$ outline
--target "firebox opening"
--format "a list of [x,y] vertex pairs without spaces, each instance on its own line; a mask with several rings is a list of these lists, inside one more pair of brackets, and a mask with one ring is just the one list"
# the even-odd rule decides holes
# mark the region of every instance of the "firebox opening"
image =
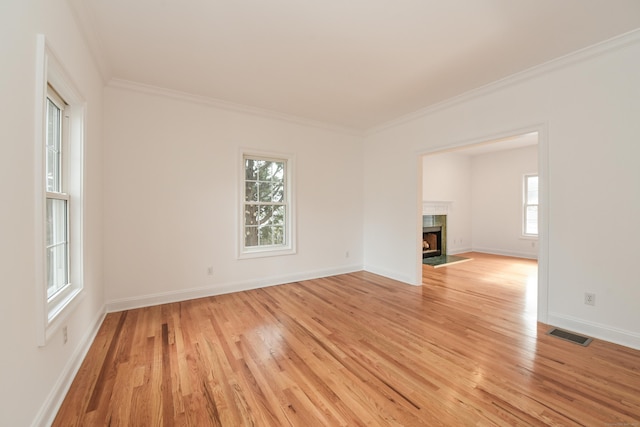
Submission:
[[442,255],[442,226],[434,226],[430,227],[423,227],[423,258],[438,256]]

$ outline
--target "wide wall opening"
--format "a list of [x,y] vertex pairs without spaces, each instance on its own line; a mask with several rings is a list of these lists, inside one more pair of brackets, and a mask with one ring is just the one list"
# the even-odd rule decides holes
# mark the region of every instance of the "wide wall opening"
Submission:
[[[422,158],[422,245],[423,277],[433,271],[428,268],[434,265],[435,257],[440,258],[446,263],[449,255],[466,257],[475,252],[538,260],[539,236],[528,233],[527,221],[531,222],[531,195],[527,196],[526,177],[539,174],[539,132],[528,132],[504,138],[466,145],[426,154]],[[538,292],[536,279],[527,290],[528,310],[537,311]],[[539,191],[547,191],[542,184]],[[469,268],[472,263],[467,263],[464,268]],[[545,200],[542,194],[539,200]]]

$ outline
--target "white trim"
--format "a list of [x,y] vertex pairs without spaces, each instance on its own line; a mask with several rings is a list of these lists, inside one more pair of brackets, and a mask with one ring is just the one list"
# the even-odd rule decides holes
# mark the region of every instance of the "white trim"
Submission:
[[78,345],[71,355],[47,397],[35,417],[31,425],[33,427],[46,426],[50,426],[53,422],[73,381],[81,366],[104,320],[106,313],[104,305],[98,312],[84,336],[80,340]]
[[464,253],[473,252],[473,250],[471,247],[459,248],[449,250],[449,245],[447,248],[447,254],[452,255],[456,255]]
[[538,195],[539,199],[538,224],[538,281],[537,322],[547,322],[548,318],[549,270],[549,225],[548,221],[549,215],[549,156],[548,125],[545,123],[537,127],[538,135],[538,170],[539,184]]
[[295,124],[304,126],[317,128],[351,136],[364,136],[364,132],[354,129],[330,124],[298,116],[232,102],[205,96],[150,85],[121,79],[112,78],[107,84],[107,87],[131,91],[145,94],[170,98],[176,100],[208,106],[209,107],[261,117]]
[[44,195],[46,191],[45,184],[45,161],[43,153],[43,142],[45,135],[47,83],[47,51],[44,35],[38,35],[36,49],[35,102],[35,113],[34,128],[35,132],[34,147],[34,201],[34,249],[35,279],[36,309],[36,329],[37,333],[36,340],[39,347],[46,344],[47,320],[47,291],[45,284],[45,258],[43,237],[45,233],[46,203]]
[[530,259],[534,259],[534,260],[538,258],[537,254],[533,254],[526,252],[522,252],[505,250],[493,248],[478,247],[474,247],[470,250],[473,252],[476,252],[497,255],[512,257]]
[[[237,259],[247,259],[277,256],[292,255],[297,253],[296,202],[296,154],[260,151],[241,147],[239,150],[237,200],[237,243]],[[245,179],[245,157],[281,161],[285,162],[285,195],[287,216],[285,223],[285,244],[281,245],[250,248],[245,248],[244,241],[244,205]]]
[[449,201],[423,201],[422,208],[422,215],[449,215],[453,210],[453,202]]
[[640,42],[640,28],[573,52],[506,77],[436,103],[371,128],[364,132],[364,136],[369,136],[401,125],[472,100],[529,80],[598,56],[603,55],[635,43]]
[[[35,92],[34,177],[35,262],[36,326],[36,338],[38,346],[44,346],[49,338],[57,329],[63,313],[75,308],[82,292],[84,280],[83,257],[83,236],[84,232],[83,213],[85,209],[83,193],[84,158],[84,128],[86,120],[86,102],[74,84],[72,79],[43,35],[39,34],[37,38]],[[45,154],[45,131],[47,86],[52,86],[68,105],[65,109],[65,115],[69,117],[68,122],[67,177],[65,192],[69,195],[69,217],[69,281],[72,284],[57,301],[48,301],[47,290],[45,284],[46,273],[45,268],[45,229],[44,222],[46,217]]]
[[[396,281],[401,282],[408,285],[415,286],[422,286],[422,270],[420,270],[420,274],[415,282],[413,278],[412,278],[405,274],[390,270],[381,268],[374,266],[365,265],[362,270],[385,277],[389,278]],[[416,248],[416,253],[418,253],[421,259],[421,254]],[[422,267],[420,264],[420,269]]]
[[594,322],[591,322],[581,319],[556,313],[549,313],[548,320],[548,325],[565,329],[592,337],[631,348],[640,350],[640,334],[626,330],[615,328]]
[[353,265],[343,267],[318,270],[279,276],[275,276],[246,281],[223,283],[211,286],[174,291],[164,292],[135,297],[119,299],[115,299],[107,302],[106,307],[107,312],[115,312],[132,309],[182,301],[256,289],[331,276],[362,271],[362,265]]

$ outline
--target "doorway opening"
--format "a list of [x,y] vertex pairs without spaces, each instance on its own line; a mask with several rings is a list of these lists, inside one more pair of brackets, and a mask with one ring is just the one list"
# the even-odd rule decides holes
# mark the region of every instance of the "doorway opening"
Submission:
[[[447,231],[442,243],[447,249],[447,254],[464,256],[472,252],[538,260],[538,274],[536,280],[528,280],[526,289],[528,309],[534,311],[540,321],[546,320],[546,279],[543,274],[546,270],[546,254],[541,251],[540,236],[525,235],[523,221],[528,217],[522,213],[525,208],[523,196],[525,175],[541,174],[540,197],[542,206],[547,197],[544,182],[546,163],[540,154],[541,148],[540,129],[504,136],[439,150],[422,155],[422,216],[433,214],[433,207],[447,206]],[[423,266],[422,271],[423,278],[432,271]],[[540,226],[540,233],[544,234],[545,228]],[[467,263],[464,268],[469,268],[474,263]]]

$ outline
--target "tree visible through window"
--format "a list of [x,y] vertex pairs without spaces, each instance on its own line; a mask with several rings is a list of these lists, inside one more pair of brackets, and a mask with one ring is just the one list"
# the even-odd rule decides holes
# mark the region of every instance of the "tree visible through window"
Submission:
[[524,225],[523,229],[524,235],[531,236],[538,236],[538,175],[525,175],[524,184]]
[[244,156],[245,179],[244,200],[244,249],[263,247],[270,247],[283,246],[287,244],[287,211],[288,207],[287,192],[287,160],[281,159],[272,159]]

